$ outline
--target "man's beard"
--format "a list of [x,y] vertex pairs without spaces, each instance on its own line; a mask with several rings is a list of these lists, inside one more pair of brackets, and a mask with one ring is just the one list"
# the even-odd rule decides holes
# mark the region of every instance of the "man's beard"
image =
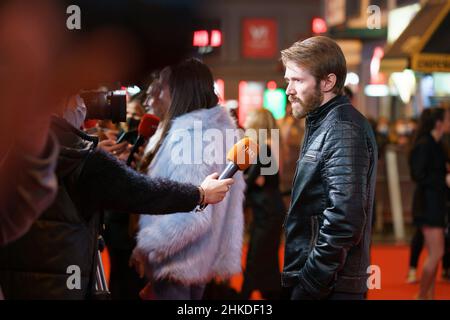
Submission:
[[302,108],[300,110],[292,105],[292,112],[293,116],[297,119],[301,119],[305,117],[306,117],[307,114],[320,106],[323,99],[323,93],[321,92],[319,87],[316,87],[313,93],[305,97],[304,101],[296,97],[292,96],[289,97],[289,102],[290,100],[291,104],[298,103],[300,104]]

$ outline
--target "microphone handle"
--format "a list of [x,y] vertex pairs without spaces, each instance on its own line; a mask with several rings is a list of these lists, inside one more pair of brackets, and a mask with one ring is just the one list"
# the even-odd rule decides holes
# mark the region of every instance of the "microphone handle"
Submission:
[[239,170],[239,167],[233,162],[229,162],[226,167],[225,169],[220,175],[218,179],[219,180],[230,178]]
[[136,143],[134,144],[126,163],[129,167],[134,159],[134,154],[138,151],[139,147],[140,147],[145,143],[145,139],[143,136],[139,135],[137,141],[136,139]]
[[[226,167],[225,169],[220,175],[218,179],[219,180],[230,178],[239,170],[239,168],[235,163],[231,162],[229,162]],[[202,211],[209,205],[207,204],[203,204],[196,210],[198,211]]]

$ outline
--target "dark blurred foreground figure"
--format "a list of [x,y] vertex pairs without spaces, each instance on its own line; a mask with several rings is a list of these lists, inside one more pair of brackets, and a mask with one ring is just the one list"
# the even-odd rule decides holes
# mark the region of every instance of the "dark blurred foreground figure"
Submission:
[[[0,69],[0,86],[2,90],[2,106],[0,110],[0,143],[3,147],[0,151],[0,244],[2,245],[21,236],[38,216],[52,201],[56,193],[56,177],[54,172],[58,151],[57,139],[49,133],[50,115],[58,109],[60,99],[76,91],[82,87],[88,87],[100,81],[116,81],[124,75],[123,71],[129,67],[128,63],[121,60],[121,49],[114,46],[120,42],[111,38],[105,28],[102,34],[94,32],[87,37],[74,39],[66,27],[66,8],[58,1],[43,0],[38,2],[16,0],[0,2]],[[89,76],[82,74],[78,70],[89,70]],[[120,39],[121,45],[125,43]]]
[[286,68],[285,77],[287,84],[286,92],[291,102],[294,116],[299,119],[306,117],[306,132],[299,162],[293,184],[291,204],[285,224],[285,233],[286,237],[284,267],[282,275],[282,284],[291,299],[363,299],[367,289],[367,269],[370,263],[371,225],[373,210],[377,157],[377,148],[375,138],[369,123],[351,104],[348,98],[341,95],[346,75],[346,63],[342,51],[334,41],[326,37],[313,37],[300,42],[296,42],[288,49],[282,51],[282,61]]
[[[123,80],[135,80],[139,73],[146,74],[154,68],[174,62],[186,53],[190,44],[190,10],[178,7],[179,3],[163,4],[163,1],[152,1],[145,4],[141,1],[128,1],[120,5],[105,5],[99,1],[59,1],[43,0],[39,1],[13,0],[0,2],[0,86],[2,90],[2,107],[0,111],[0,143],[3,147],[0,151],[0,240],[3,245],[20,237],[27,231],[40,213],[52,203],[57,191],[55,170],[58,152],[57,138],[49,134],[50,115],[57,111],[61,98],[72,94],[82,88],[97,87],[100,82],[107,83]],[[69,30],[66,26],[66,8],[74,3],[81,6],[82,30]],[[140,53],[140,62],[145,61],[145,66],[136,62],[134,72],[130,72],[130,61],[137,61],[136,53]],[[136,43],[145,44],[143,50],[134,50]],[[161,37],[158,26],[163,26],[165,37]],[[195,5],[189,2],[187,9],[192,9]],[[146,31],[129,33],[130,29]],[[147,22],[147,29],[141,26]],[[130,13],[138,14],[140,19]],[[86,69],[90,72],[79,72]]]
[[446,217],[447,213],[446,204],[448,188],[446,184],[447,169],[446,168],[447,156],[441,143],[443,134],[450,132],[450,113],[441,108],[425,109],[421,116],[418,130],[414,142],[409,161],[412,179],[417,183],[413,198],[413,215],[416,226],[421,229],[427,249],[429,254],[423,268],[418,299],[433,299],[436,274],[439,262],[444,254],[444,229],[446,225]]

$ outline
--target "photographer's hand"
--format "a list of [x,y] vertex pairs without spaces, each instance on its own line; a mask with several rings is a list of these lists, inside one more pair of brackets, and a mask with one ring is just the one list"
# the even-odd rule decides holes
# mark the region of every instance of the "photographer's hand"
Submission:
[[[139,147],[138,152],[133,155],[134,159],[131,163],[130,167],[136,170],[137,169],[137,165],[139,164],[143,157],[145,148],[145,144],[144,146]],[[130,153],[133,146],[130,143],[127,148],[118,158],[120,160],[126,162],[128,158]]]
[[122,154],[126,151],[128,146],[128,142],[124,141],[116,145],[116,141],[111,139],[107,139],[100,142],[99,143],[97,147],[105,151],[106,152],[110,153],[115,156],[118,156]]

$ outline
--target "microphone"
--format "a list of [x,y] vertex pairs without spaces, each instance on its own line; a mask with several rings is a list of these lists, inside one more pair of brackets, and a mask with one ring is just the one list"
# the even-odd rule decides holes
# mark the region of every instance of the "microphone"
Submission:
[[251,139],[247,137],[245,137],[238,142],[231,148],[227,154],[227,160],[231,161],[229,162],[224,170],[220,175],[218,179],[219,180],[230,178],[239,170],[243,171],[247,169],[256,159],[258,152],[258,144]]
[[160,119],[154,115],[150,114],[145,114],[142,118],[139,124],[138,129],[138,137],[135,143],[132,148],[129,156],[126,163],[129,167],[134,158],[134,155],[138,150],[145,142],[148,139],[156,132]]
[[[258,144],[251,139],[246,137],[239,141],[228,151],[227,155],[227,159],[229,162],[224,170],[219,176],[218,180],[223,180],[231,177],[239,170],[243,171],[247,169],[252,163],[254,163],[258,154]],[[198,211],[203,211],[207,207],[207,203],[202,205],[200,205]]]

